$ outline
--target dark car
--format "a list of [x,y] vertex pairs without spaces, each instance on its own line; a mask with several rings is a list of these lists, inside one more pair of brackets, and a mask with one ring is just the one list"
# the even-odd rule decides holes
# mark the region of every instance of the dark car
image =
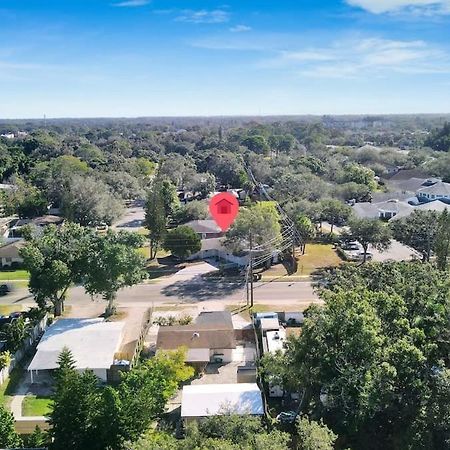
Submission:
[[281,423],[289,424],[294,422],[297,416],[297,413],[294,411],[288,411],[284,412],[279,413],[276,418]]
[[6,295],[11,291],[9,286],[6,284],[1,284],[0,287],[0,296]]

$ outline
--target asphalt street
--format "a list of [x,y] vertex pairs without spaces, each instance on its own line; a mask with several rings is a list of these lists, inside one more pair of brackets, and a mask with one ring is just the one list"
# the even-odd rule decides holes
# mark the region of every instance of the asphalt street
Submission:
[[[207,302],[209,306],[215,303],[223,305],[241,303],[245,298],[245,288],[243,283],[228,281],[204,280],[198,275],[191,279],[176,279],[176,275],[173,275],[170,282],[166,281],[148,284],[141,284],[118,291],[117,304],[125,306],[173,304],[189,304]],[[266,304],[307,304],[318,301],[318,297],[313,291],[311,282],[259,282],[254,284],[254,295],[255,303]],[[0,304],[21,304],[28,305],[33,304],[33,298],[24,287],[10,294],[0,298]],[[75,287],[70,289],[66,305],[86,305],[92,302],[91,297],[85,293],[83,287]]]

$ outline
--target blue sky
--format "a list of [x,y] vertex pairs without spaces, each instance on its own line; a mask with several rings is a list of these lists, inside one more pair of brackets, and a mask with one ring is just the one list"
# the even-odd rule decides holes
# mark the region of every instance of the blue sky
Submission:
[[450,113],[450,0],[109,0],[0,0],[0,118],[55,117],[226,115],[283,114]]

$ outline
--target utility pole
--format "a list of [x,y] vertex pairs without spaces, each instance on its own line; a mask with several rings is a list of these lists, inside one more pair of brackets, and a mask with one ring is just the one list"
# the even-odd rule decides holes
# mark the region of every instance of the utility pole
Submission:
[[253,280],[253,250],[252,239],[252,235],[251,231],[249,236],[250,254],[250,307],[253,308],[254,304]]

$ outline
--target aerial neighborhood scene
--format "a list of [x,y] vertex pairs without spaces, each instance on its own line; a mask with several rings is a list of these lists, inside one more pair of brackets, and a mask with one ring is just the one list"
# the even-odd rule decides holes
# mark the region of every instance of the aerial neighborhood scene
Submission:
[[352,0],[243,2],[134,0],[0,0],[0,352],[0,449],[112,450],[450,450],[450,2],[446,0]]

